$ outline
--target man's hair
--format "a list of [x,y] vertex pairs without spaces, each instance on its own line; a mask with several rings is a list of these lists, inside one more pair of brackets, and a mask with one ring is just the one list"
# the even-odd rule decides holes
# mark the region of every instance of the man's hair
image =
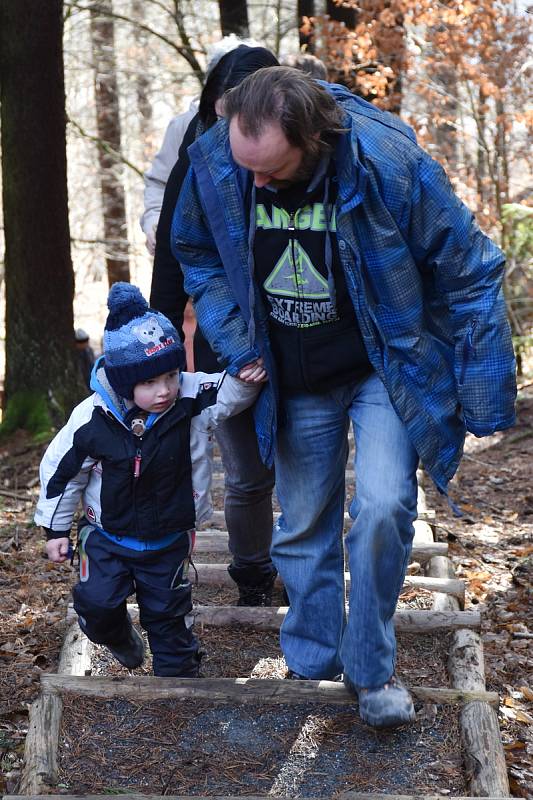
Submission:
[[292,67],[310,75],[316,79],[327,81],[327,68],[323,61],[311,54],[307,53],[290,54],[281,62],[283,66]]
[[269,124],[278,124],[290,144],[312,155],[318,156],[331,151],[336,135],[343,132],[341,110],[327,90],[307,74],[290,67],[270,67],[260,69],[245,79],[241,84],[224,95],[226,118],[230,121],[235,115],[239,116],[239,128],[245,136],[257,139]]

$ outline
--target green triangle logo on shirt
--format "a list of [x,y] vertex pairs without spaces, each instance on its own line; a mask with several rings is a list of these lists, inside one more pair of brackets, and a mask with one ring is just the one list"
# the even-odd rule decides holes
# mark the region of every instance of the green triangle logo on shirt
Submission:
[[[271,294],[302,298],[319,299],[329,299],[329,294],[327,281],[314,267],[306,251],[298,242],[288,244],[273,270],[263,284],[265,291]],[[293,267],[292,248],[294,248],[295,265]]]

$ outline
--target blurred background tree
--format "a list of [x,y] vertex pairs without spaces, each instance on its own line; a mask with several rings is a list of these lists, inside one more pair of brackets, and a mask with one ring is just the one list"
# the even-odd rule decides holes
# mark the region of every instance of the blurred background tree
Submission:
[[73,326],[74,276],[70,253],[66,171],[65,103],[62,48],[63,17],[61,0],[34,5],[30,0],[0,3],[0,92],[3,204],[5,235],[6,358],[3,434],[24,426],[37,435],[49,430],[53,423],[59,423],[82,396],[82,382],[75,350]]

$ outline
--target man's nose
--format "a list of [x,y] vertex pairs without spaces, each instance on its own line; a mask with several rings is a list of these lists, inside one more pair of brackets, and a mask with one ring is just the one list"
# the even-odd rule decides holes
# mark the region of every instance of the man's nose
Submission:
[[267,185],[271,181],[271,177],[265,174],[254,172],[254,183],[257,188],[261,188]]

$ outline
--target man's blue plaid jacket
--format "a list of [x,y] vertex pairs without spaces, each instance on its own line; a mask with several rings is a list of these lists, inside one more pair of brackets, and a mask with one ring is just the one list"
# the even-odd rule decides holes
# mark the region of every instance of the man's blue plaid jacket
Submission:
[[[479,230],[470,211],[457,199],[442,168],[417,145],[412,131],[398,119],[353,96],[344,87],[327,85],[345,112],[346,133],[340,136],[334,155],[338,176],[337,237],[346,279],[371,363],[385,384],[397,413],[403,420],[424,465],[440,489],[444,492],[460,461],[466,429],[481,437],[514,424],[515,365],[502,288],[504,254]],[[256,288],[250,289],[249,230],[251,175],[232,160],[226,123],[221,121],[189,147],[191,163],[175,211],[172,229],[172,248],[184,271],[186,290],[193,298],[199,326],[231,375],[261,354],[271,377],[255,406],[255,420],[260,450],[265,461],[271,464],[275,450],[275,434],[280,406],[275,367],[269,347],[267,319]],[[250,307],[254,308],[254,319],[250,322]]]

